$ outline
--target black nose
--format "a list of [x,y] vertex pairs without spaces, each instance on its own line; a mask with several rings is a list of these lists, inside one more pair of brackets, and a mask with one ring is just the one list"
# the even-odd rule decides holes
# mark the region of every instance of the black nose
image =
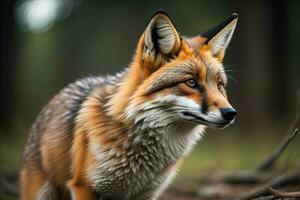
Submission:
[[229,121],[233,120],[236,116],[237,113],[235,109],[231,108],[222,108],[224,109],[220,109],[222,115],[225,120]]

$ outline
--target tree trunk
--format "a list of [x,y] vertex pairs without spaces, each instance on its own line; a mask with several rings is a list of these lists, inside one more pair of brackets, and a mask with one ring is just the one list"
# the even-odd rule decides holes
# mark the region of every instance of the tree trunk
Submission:
[[236,63],[237,69],[246,72],[246,74],[233,74],[236,78],[238,75],[239,84],[235,88],[236,102],[239,112],[239,124],[247,128],[253,129],[258,125],[264,125],[269,122],[274,124],[274,120],[280,120],[286,112],[288,108],[286,90],[287,77],[286,60],[285,39],[286,35],[284,31],[284,27],[286,23],[285,6],[284,1],[262,1],[258,0],[250,1],[245,1],[233,0],[234,9],[239,15],[239,22],[233,43],[233,59]]
[[0,89],[1,93],[0,104],[0,128],[1,136],[11,135],[13,114],[14,106],[15,93],[14,86],[14,79],[13,81],[15,67],[14,56],[15,51],[14,30],[14,5],[16,1],[12,0],[5,0],[0,3],[1,10],[0,15],[1,15],[0,22],[1,30],[0,34],[1,40],[1,55],[0,78]]

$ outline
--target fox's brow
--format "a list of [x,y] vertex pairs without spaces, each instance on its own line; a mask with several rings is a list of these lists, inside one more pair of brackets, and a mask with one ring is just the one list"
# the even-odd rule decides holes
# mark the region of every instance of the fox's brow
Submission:
[[221,79],[224,83],[226,86],[227,82],[227,78],[226,73],[224,69],[220,70],[219,74],[219,78],[221,78]]
[[214,80],[217,78],[215,77],[220,78],[224,81],[225,83],[227,79],[226,78],[226,74],[223,67],[219,68],[221,67],[216,67],[210,64],[206,63],[207,74],[206,78],[208,82],[210,80]]
[[180,64],[161,72],[161,75],[154,81],[152,83],[148,89],[146,93],[148,94],[166,88],[173,86],[179,83],[184,81],[188,77],[197,77],[198,75],[198,71],[196,65],[192,63],[180,63]]

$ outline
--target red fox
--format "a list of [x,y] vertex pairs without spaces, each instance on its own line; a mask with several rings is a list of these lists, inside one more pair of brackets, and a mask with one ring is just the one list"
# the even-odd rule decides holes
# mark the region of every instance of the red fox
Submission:
[[139,40],[133,60],[128,68],[114,76],[95,76],[79,80],[69,85],[59,92],[41,111],[32,127],[23,156],[23,162],[20,174],[21,186],[21,199],[26,200],[74,199],[79,200],[95,199],[108,200],[155,200],[167,187],[174,177],[181,162],[201,137],[206,127],[223,128],[233,123],[237,113],[227,100],[225,88],[227,81],[225,71],[222,63],[225,51],[231,39],[237,23],[237,15],[233,13],[231,17],[204,34],[194,37],[184,37],[179,34],[168,15],[164,11],[159,11],[151,18]]

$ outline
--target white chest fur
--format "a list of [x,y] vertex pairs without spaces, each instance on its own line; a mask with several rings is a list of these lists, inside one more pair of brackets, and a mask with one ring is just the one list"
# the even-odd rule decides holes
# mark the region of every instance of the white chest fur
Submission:
[[97,161],[97,167],[89,170],[88,172],[92,178],[93,186],[95,190],[102,198],[111,199],[154,199],[168,184],[172,179],[176,172],[168,169],[173,165],[181,158],[188,154],[194,145],[201,137],[203,130],[201,125],[195,127],[195,124],[189,123],[168,123],[168,117],[163,117],[166,124],[156,123],[161,117],[156,115],[156,119],[143,118],[142,123],[136,123],[130,136],[133,137],[132,143],[126,144],[127,150],[121,153],[112,149],[108,151],[103,151],[99,145],[92,146],[91,150]]

